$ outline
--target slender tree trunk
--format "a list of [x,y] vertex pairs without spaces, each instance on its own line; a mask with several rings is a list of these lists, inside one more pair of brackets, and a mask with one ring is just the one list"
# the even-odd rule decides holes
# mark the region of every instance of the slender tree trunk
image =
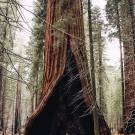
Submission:
[[[2,119],[3,131],[3,135],[7,134],[6,133],[6,120],[5,122],[6,118],[5,119],[6,116],[5,112],[6,100],[5,101],[6,94],[7,84],[7,80],[5,79],[8,79],[3,77],[3,88],[2,101]],[[3,71],[4,75],[7,75],[7,71],[5,71],[7,70]],[[7,69],[7,64],[5,68]]]
[[[4,83],[2,82],[4,82],[3,78],[3,74],[4,72],[2,64],[0,66],[0,130],[3,130],[3,122],[4,124],[3,119],[3,111],[4,107],[3,109],[3,104],[4,100],[3,102],[4,97],[3,96],[5,95],[3,95],[5,92],[4,87]],[[3,42],[1,43],[0,54],[0,62],[2,63],[4,60],[4,49],[5,43],[4,43],[6,39],[7,31],[7,25],[5,25],[4,30],[3,38]]]
[[[0,66],[0,130],[3,130],[4,126],[4,120],[3,116],[4,108],[3,108],[5,103],[3,102],[5,102],[4,100],[5,96],[4,98],[5,90],[4,85],[5,87],[4,83],[4,79],[3,74],[7,75],[4,73],[4,70],[2,64]],[[4,46],[5,44],[4,43],[6,39],[7,31],[7,24],[4,29],[3,43],[0,45],[2,46],[0,50],[0,58],[1,64],[4,60]]]
[[[122,95],[122,108],[123,106],[122,112],[122,116],[124,116],[124,108],[125,94],[125,88],[124,84],[125,86],[124,81],[124,68],[123,55],[123,51],[122,40],[121,33],[122,33],[121,29],[120,16],[119,11],[118,0],[115,0],[115,4],[117,16],[117,26],[119,38],[120,52],[120,57],[121,71],[121,81]],[[123,119],[124,121],[124,118]]]
[[2,95],[3,91],[3,74],[2,76],[3,72],[3,69],[1,65],[0,68],[0,131],[4,130],[3,129],[3,121],[2,114],[3,110],[2,106],[3,100],[2,102],[3,98],[3,93]]
[[99,30],[98,35],[98,51],[99,57],[98,55],[99,59],[99,92],[100,98],[99,96],[100,104],[100,108],[103,112],[103,101],[102,103],[103,99],[103,84],[102,71],[103,66],[102,59],[102,46],[101,48],[102,44],[101,30],[100,26],[99,25],[99,29],[98,32]]
[[92,88],[94,93],[94,97],[95,107],[93,111],[94,125],[94,129],[95,135],[99,135],[99,125],[97,112],[96,97],[96,89],[95,74],[95,68],[94,63],[95,65],[94,56],[93,42],[92,31],[92,24],[91,9],[91,2],[92,1],[88,0],[88,18],[89,22],[88,20],[89,24],[89,33],[90,47],[90,58],[91,70],[91,74]]
[[[16,94],[16,98],[15,113],[15,119],[14,130],[14,134],[20,133],[18,134],[20,135],[21,123],[21,85],[19,81],[18,82],[17,80],[17,87]],[[19,67],[18,71],[20,75],[21,71],[22,73],[21,69],[22,70],[20,66]],[[18,79],[19,80],[19,76],[18,74]]]
[[35,95],[32,91],[31,96],[31,111],[30,109],[31,113],[34,111],[34,97]]
[[[3,85],[4,87],[3,82],[3,67],[1,63],[0,66],[0,130],[2,131],[4,126],[3,123],[4,125],[3,115],[4,109],[3,111],[4,107],[3,109],[4,100],[4,96],[3,98],[4,95],[3,94],[5,93],[4,89]],[[1,38],[1,40],[0,47],[1,45],[0,50],[0,62],[2,63],[4,60],[4,52],[5,42],[7,35],[7,28],[8,24],[6,23],[7,24],[3,24],[3,33],[0,38]],[[7,0],[7,4],[5,8],[6,10],[6,16],[8,16],[9,9],[8,5],[8,1]]]
[[[38,78],[39,80],[38,73],[36,77],[37,82],[36,83],[36,87],[35,100],[35,108],[38,106],[40,97],[40,89],[38,89],[38,84],[39,86],[38,81],[39,83]],[[39,70],[38,69],[38,71],[39,71]]]

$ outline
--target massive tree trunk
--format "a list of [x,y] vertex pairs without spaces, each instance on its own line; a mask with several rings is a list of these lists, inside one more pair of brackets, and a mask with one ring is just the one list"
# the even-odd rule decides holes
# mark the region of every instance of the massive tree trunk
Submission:
[[122,22],[121,20],[122,26],[122,35],[123,39],[124,57],[124,80],[125,84],[124,99],[124,125],[125,123],[124,131],[126,134],[130,134],[135,133],[134,115],[134,111],[135,101],[134,103],[135,95],[135,76],[134,78],[135,72],[135,59],[134,55],[135,55],[134,35],[135,37],[134,33],[133,22],[134,18],[133,14],[133,5],[132,0],[124,0],[124,1],[121,7],[122,12],[121,10]]
[[134,55],[135,53],[135,1],[133,0],[128,0],[129,12],[131,19],[132,35],[133,39]]
[[[93,92],[90,83],[90,78],[85,46],[84,43],[84,37],[83,18],[82,5],[80,0],[49,0],[47,8],[46,26],[45,45],[45,67],[43,89],[40,103],[34,113],[30,117],[26,126],[25,135],[61,135],[95,135],[94,131],[93,110],[96,105]],[[103,116],[100,116],[98,120],[99,120],[100,131],[100,135],[109,135],[110,133],[108,128],[104,120]]]

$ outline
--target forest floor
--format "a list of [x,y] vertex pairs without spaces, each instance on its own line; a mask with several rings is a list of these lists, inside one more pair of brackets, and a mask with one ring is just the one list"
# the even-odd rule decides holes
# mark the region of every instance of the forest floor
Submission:
[[[124,134],[112,133],[112,135],[124,135]],[[6,133],[5,135],[12,135],[12,133]],[[0,131],[0,135],[3,135],[1,132]],[[131,135],[135,135],[135,134],[131,134]],[[24,133],[20,134],[23,135],[23,134]],[[17,133],[16,135],[18,135]]]
[[112,135],[124,135],[122,134],[116,133],[112,133]]
[[125,135],[123,134],[113,133],[115,134],[111,134],[114,135]]
[[[125,134],[113,133],[111,134],[114,135],[123,135]],[[129,134],[131,135],[135,135],[135,134]]]

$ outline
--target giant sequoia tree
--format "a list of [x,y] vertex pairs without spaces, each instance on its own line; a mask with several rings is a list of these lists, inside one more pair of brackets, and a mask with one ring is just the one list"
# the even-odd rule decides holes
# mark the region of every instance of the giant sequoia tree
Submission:
[[[47,6],[46,28],[45,41],[45,58],[44,63],[45,63],[43,87],[42,93],[41,97],[40,102],[35,111],[28,120],[25,131],[25,135],[43,135],[41,134],[50,135],[90,135],[94,135],[94,128],[93,111],[97,106],[94,96],[94,93],[91,87],[91,83],[87,61],[86,51],[84,43],[84,39],[83,16],[81,0],[49,0]],[[110,132],[106,124],[102,115],[99,115],[98,119],[99,123],[99,129],[100,135],[110,135]]]

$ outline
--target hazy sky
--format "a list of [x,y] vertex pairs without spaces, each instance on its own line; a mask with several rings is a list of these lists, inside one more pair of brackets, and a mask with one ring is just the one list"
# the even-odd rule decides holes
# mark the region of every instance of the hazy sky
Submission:
[[[109,58],[108,64],[112,64],[110,65],[117,66],[117,68],[120,64],[120,54],[119,43],[117,39],[113,39],[112,41],[107,41],[106,46],[106,56],[108,60]],[[92,4],[97,6],[101,8],[103,11],[105,9],[106,1],[104,0],[92,0]]]
[[92,0],[92,4],[95,5],[96,5],[103,9],[106,3],[105,0]]

